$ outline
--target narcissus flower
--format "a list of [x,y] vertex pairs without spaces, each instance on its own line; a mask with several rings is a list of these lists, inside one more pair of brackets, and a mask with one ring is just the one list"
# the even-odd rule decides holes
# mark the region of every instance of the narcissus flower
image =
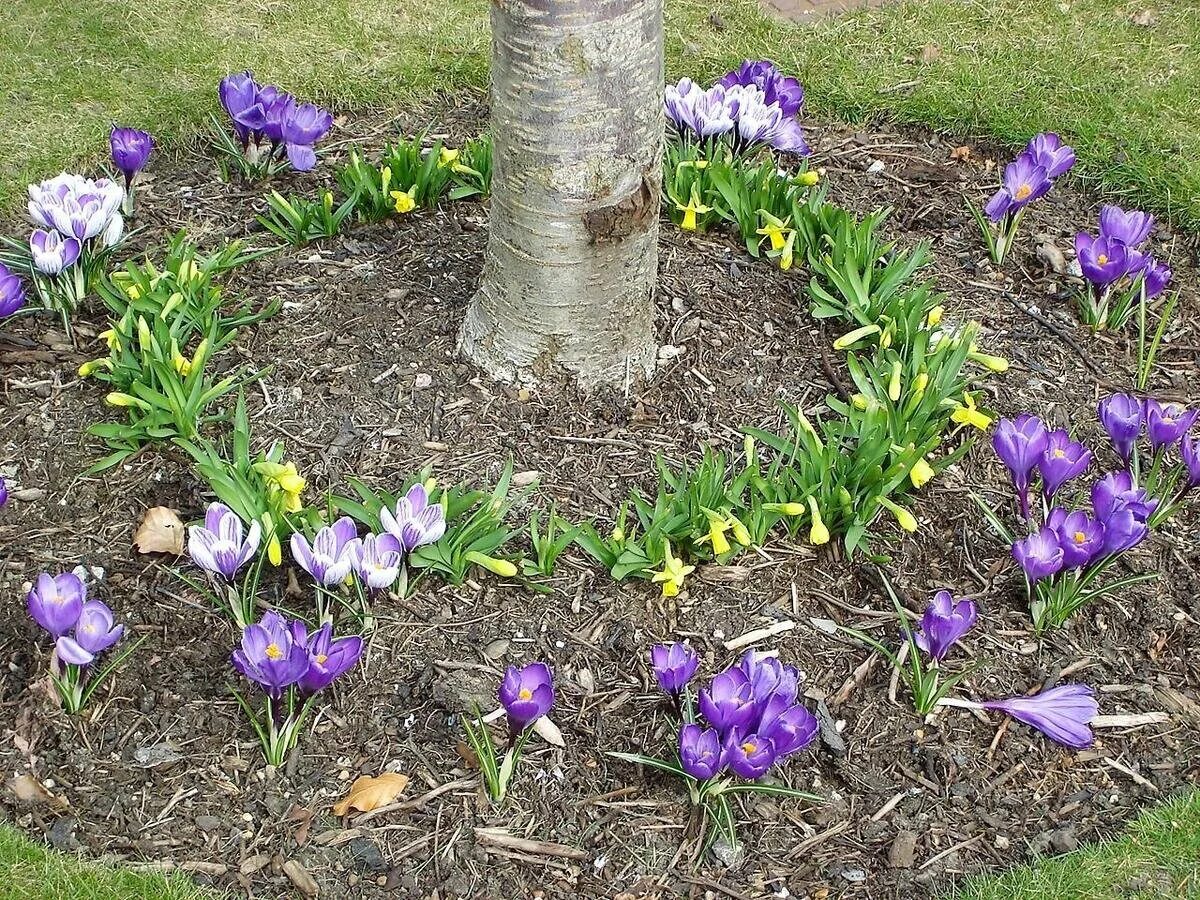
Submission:
[[896,504],[888,498],[882,497],[879,500],[880,504],[892,514],[902,529],[911,533],[917,531],[919,525],[914,515],[908,510]]
[[394,208],[397,213],[402,214],[410,212],[417,207],[415,197],[418,185],[414,185],[406,191],[391,191],[390,195],[394,203]]
[[464,555],[466,560],[485,569],[501,577],[511,578],[517,575],[519,569],[512,561],[491,556],[475,551],[470,551]]
[[830,542],[830,532],[824,523],[815,497],[810,495],[807,500],[812,519],[809,538],[811,543],[818,546]]
[[935,471],[925,458],[921,456],[913,465],[909,472],[910,480],[914,488],[920,489],[935,476]]
[[664,557],[663,566],[661,570],[653,574],[652,583],[662,584],[662,597],[668,597],[677,596],[684,583],[686,577],[696,569],[694,565],[684,565],[682,561],[674,556],[669,540],[664,540]]
[[676,208],[683,213],[680,228],[686,231],[696,231],[698,224],[698,215],[706,214],[712,209],[701,202],[697,187],[693,186],[688,203],[684,204],[676,203]]

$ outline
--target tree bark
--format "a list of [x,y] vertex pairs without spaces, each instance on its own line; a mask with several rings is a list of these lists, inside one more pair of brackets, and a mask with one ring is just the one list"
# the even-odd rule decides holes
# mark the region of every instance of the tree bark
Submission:
[[460,335],[460,349],[471,360],[500,380],[535,379],[567,371],[583,385],[616,384],[650,375],[655,357],[653,321],[663,129],[663,45],[662,0],[492,0],[491,17],[493,39],[491,108],[494,161],[488,246],[482,282],[469,308]]

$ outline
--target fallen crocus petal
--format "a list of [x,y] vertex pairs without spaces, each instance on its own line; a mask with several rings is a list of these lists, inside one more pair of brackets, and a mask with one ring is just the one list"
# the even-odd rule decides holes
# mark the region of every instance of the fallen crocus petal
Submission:
[[1085,749],[1093,744],[1093,734],[1089,724],[1099,711],[1092,687],[1085,685],[1072,683],[1060,685],[1032,696],[1021,696],[1002,700],[982,702],[983,709],[998,710],[1038,730],[1056,742],[1072,749]]

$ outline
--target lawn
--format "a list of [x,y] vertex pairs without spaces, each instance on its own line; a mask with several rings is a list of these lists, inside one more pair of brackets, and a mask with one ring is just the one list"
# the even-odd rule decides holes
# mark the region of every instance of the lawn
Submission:
[[[859,120],[879,115],[1019,145],[1037,130],[1058,129],[1080,150],[1079,176],[1194,227],[1200,226],[1200,109],[1193,101],[1200,89],[1200,8],[1186,0],[1165,0],[1152,7],[1101,0],[1000,0],[989,3],[940,0],[901,3],[811,25],[795,26],[763,18],[753,0],[729,0],[713,17],[705,0],[668,0],[669,74],[710,75],[747,56],[769,55],[802,75],[814,116]],[[68,5],[12,0],[0,26],[0,78],[13,87],[0,102],[7,127],[0,136],[0,194],[11,208],[23,184],[97,150],[112,119],[149,128],[165,140],[196,136],[216,106],[214,82],[229,70],[251,67],[270,80],[346,109],[395,106],[440,91],[483,87],[487,76],[487,3],[482,0],[446,0],[437,4],[374,4],[340,0],[297,0],[248,6],[231,0],[84,0]]]

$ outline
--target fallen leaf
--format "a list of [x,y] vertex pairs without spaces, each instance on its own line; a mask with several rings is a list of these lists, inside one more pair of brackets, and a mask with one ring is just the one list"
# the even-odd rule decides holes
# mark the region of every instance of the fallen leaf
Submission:
[[178,556],[184,551],[185,527],[175,511],[169,508],[159,506],[147,510],[134,536],[133,542],[136,549],[142,554],[159,553],[167,553]]
[[29,774],[23,774],[8,780],[7,789],[20,804],[27,806],[48,806],[58,809],[63,809],[69,805],[64,798],[55,796],[37,779]]
[[346,796],[332,807],[336,816],[345,816],[352,809],[362,812],[368,812],[391,803],[403,792],[410,780],[408,776],[396,773],[385,772],[377,776],[362,776],[355,780]]
[[929,65],[939,58],[941,51],[940,46],[934,43],[930,43],[923,46],[920,56],[920,60],[923,65]]
[[1055,274],[1065,274],[1068,269],[1067,261],[1062,251],[1051,240],[1043,240],[1036,246],[1036,254]]
[[319,890],[317,883],[302,865],[294,860],[288,860],[283,865],[282,869],[284,873],[296,888],[307,897],[317,897]]
[[467,767],[473,770],[478,770],[479,764],[477,755],[473,749],[463,740],[456,741],[456,751]]
[[972,150],[970,145],[961,145],[953,148],[950,153],[950,158],[959,161],[965,161],[970,158]]
[[303,847],[308,841],[309,833],[315,817],[314,811],[293,803],[286,816],[288,822],[297,824],[292,833],[293,839],[298,846]]
[[557,747],[565,747],[565,742],[559,728],[546,716],[542,716],[533,723],[533,730],[546,741],[550,744]]

